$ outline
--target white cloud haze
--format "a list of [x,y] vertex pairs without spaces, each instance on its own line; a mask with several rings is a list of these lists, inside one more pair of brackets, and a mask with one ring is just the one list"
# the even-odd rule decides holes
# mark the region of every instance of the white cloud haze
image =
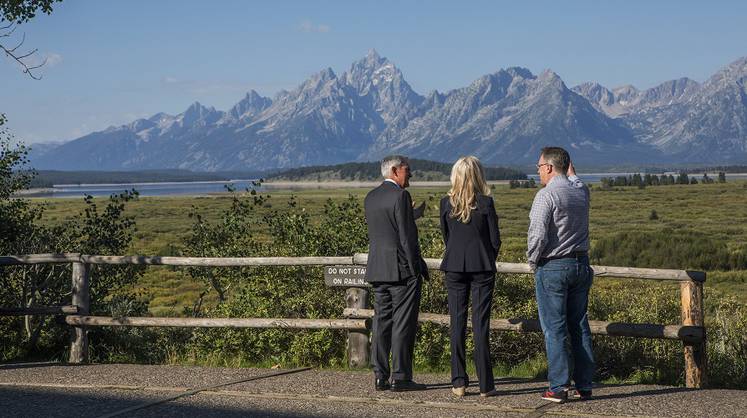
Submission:
[[298,30],[302,32],[309,33],[325,33],[330,32],[331,28],[328,24],[316,24],[309,20],[303,20],[298,26]]

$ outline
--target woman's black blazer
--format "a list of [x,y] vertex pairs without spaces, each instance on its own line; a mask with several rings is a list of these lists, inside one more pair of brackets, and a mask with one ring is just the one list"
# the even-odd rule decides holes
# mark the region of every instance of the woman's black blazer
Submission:
[[498,220],[493,199],[488,196],[478,195],[476,208],[472,210],[470,221],[466,224],[450,216],[452,208],[448,196],[443,198],[440,203],[440,224],[446,248],[440,270],[450,272],[475,272],[496,271],[495,263],[501,244]]

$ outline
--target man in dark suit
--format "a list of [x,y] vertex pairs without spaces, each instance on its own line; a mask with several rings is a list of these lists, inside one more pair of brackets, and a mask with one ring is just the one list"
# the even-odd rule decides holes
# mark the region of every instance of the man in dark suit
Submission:
[[[372,354],[376,390],[387,390],[400,391],[421,389],[425,387],[412,381],[412,363],[419,308],[422,279],[428,277],[427,267],[421,255],[411,196],[404,188],[409,187],[410,169],[407,157],[396,155],[384,158],[381,163],[382,174],[385,179],[382,184],[367,194],[364,204],[370,246],[365,279],[373,286],[375,315],[373,320]],[[392,358],[391,370],[389,363],[390,351]]]

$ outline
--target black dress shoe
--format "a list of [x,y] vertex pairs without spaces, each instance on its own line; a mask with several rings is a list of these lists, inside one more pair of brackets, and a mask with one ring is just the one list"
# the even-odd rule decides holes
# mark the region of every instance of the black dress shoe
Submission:
[[375,387],[376,391],[382,391],[390,389],[390,385],[388,380],[376,378],[375,381]]
[[426,385],[416,383],[411,380],[393,380],[391,384],[391,391],[398,392],[411,391],[422,390],[426,389]]

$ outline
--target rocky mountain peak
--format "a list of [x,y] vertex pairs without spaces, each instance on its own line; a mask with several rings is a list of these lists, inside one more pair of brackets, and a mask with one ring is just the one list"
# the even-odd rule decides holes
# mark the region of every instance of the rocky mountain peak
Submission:
[[312,81],[323,83],[328,81],[335,80],[337,77],[333,70],[328,67],[313,75],[311,78]]
[[523,67],[519,67],[510,67],[504,70],[501,70],[509,74],[513,78],[532,79],[536,78],[529,69]]
[[616,98],[616,100],[622,102],[623,106],[626,102],[630,102],[636,99],[640,93],[638,89],[632,85],[625,85],[614,88],[612,91]]
[[514,76],[504,69],[502,69],[494,73],[483,75],[472,82],[467,89],[472,92],[483,93],[498,88],[504,90],[513,82]]
[[556,73],[549,69],[545,69],[539,74],[538,78],[542,79],[555,81],[556,80],[561,80],[560,76]]
[[738,59],[723,68],[706,81],[704,84],[705,90],[711,90],[731,87],[736,83],[745,86],[747,79],[747,56]]
[[159,112],[147,119],[150,121],[156,123],[160,123],[166,120],[170,120],[173,119],[173,116],[165,113],[163,112]]
[[137,132],[151,128],[157,125],[149,119],[139,119],[127,125],[125,125],[126,129]]
[[346,83],[352,86],[362,95],[366,95],[371,87],[381,85],[392,83],[400,83],[404,81],[401,71],[390,61],[386,58],[379,56],[375,50],[371,50],[366,57],[353,63],[348,71],[342,77]]
[[528,69],[520,67],[510,67],[506,69],[501,69],[494,73],[483,76],[477,79],[468,87],[468,91],[475,92],[481,96],[481,101],[484,103],[502,98],[507,94],[513,93],[520,94],[525,90],[528,81],[537,79]]
[[257,93],[255,90],[251,89],[245,96],[241,101],[242,102],[251,103],[255,103],[259,101],[261,101],[265,98]]
[[379,55],[373,48],[365,57],[353,63],[350,68],[339,78],[348,86],[352,87],[361,98],[372,106],[372,111],[379,115],[386,125],[392,124],[400,126],[413,115],[419,105],[423,102],[424,98],[413,91],[411,87],[405,80],[400,70],[388,59]]
[[192,126],[196,124],[205,124],[214,122],[220,117],[221,113],[217,111],[213,106],[209,108],[204,106],[197,101],[195,101],[181,116],[181,121],[183,126]]
[[695,93],[700,88],[700,84],[686,77],[678,79],[667,81],[643,92],[641,96],[641,103],[645,106],[656,106],[669,105],[688,98]]
[[199,101],[195,101],[183,112],[185,116],[198,116],[208,112],[210,110],[209,109],[202,105]]
[[566,92],[567,88],[565,84],[558,74],[549,69],[545,69],[536,79],[545,86],[561,91]]
[[324,97],[328,97],[339,93],[340,81],[332,69],[328,67],[314,74],[292,91],[282,91],[278,93],[272,101],[271,106],[268,111],[272,113],[282,112],[281,113],[293,112],[292,108],[298,109],[307,107],[312,103],[316,103]]
[[272,104],[272,100],[260,95],[254,90],[250,90],[243,99],[233,106],[229,112],[230,116],[235,119],[250,118],[260,113]]
[[384,61],[386,61],[386,59],[381,57],[376,50],[372,48],[368,52],[364,59],[365,62],[370,66],[374,67],[379,65]]
[[597,110],[611,117],[616,117],[626,112],[625,108],[617,102],[617,97],[613,92],[600,84],[595,82],[587,82],[574,87],[571,90],[575,93],[587,99],[592,106]]
[[598,83],[594,82],[586,82],[572,88],[571,90],[580,95],[589,99],[592,104],[593,105],[597,103],[605,105],[609,105],[613,104],[615,99],[611,91]]
[[737,74],[742,75],[747,74],[747,56],[740,58],[729,64],[726,68],[727,71],[733,74]]
[[611,91],[596,83],[585,83],[571,89],[576,93],[584,97],[598,110],[614,118],[629,114],[667,106],[690,100],[700,90],[700,84],[688,78],[684,77],[679,79],[667,81],[649,89],[641,91],[631,85],[626,85],[616,88]]

